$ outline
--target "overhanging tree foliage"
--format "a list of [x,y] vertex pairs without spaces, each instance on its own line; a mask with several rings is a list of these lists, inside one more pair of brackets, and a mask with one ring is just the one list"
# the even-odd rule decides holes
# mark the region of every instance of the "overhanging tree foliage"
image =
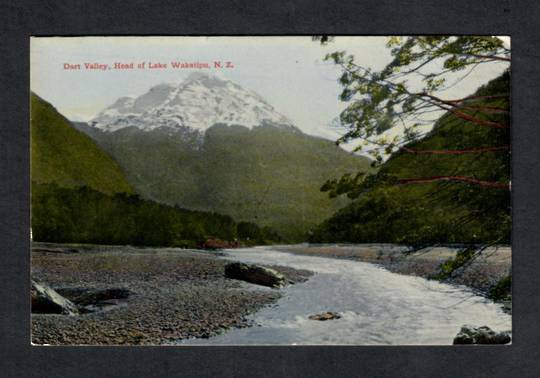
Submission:
[[[343,88],[339,99],[349,104],[339,117],[339,123],[347,131],[337,142],[338,144],[358,140],[362,142],[355,148],[356,152],[367,147],[376,164],[383,163],[384,156],[400,150],[412,154],[450,155],[479,154],[490,152],[510,153],[509,143],[490,146],[476,146],[453,150],[418,150],[408,146],[428,133],[431,126],[446,112],[467,122],[470,126],[504,130],[509,128],[509,88],[499,93],[487,95],[476,95],[460,98],[445,98],[444,92],[457,85],[482,65],[495,62],[510,64],[510,51],[499,38],[486,36],[481,37],[473,36],[454,37],[428,36],[424,37],[390,37],[386,45],[391,51],[392,60],[381,70],[377,71],[359,64],[353,56],[343,51],[335,51],[324,58],[341,66],[342,74],[339,80]],[[493,182],[467,176],[448,175],[402,178],[393,183],[412,184],[439,181],[452,181],[496,189],[510,189],[509,182]],[[323,189],[335,194],[348,193],[360,183],[366,185],[365,175],[347,176],[326,183]],[[332,40],[327,37],[315,37],[324,44]]]
[[[375,158],[374,165],[381,165],[376,174],[350,174],[326,182],[321,189],[333,197],[345,194],[354,201],[318,227],[310,238],[310,242],[376,242],[406,244],[420,247],[452,243],[465,244],[458,255],[441,266],[441,275],[434,278],[444,279],[462,271],[490,246],[510,242],[511,219],[510,202],[510,120],[509,112],[510,52],[499,38],[492,37],[429,37],[390,38],[387,45],[391,52],[391,61],[379,71],[360,65],[352,55],[339,51],[327,55],[326,59],[341,67],[340,82],[343,88],[340,98],[349,104],[340,115],[338,124],[346,131],[336,143],[359,142],[355,150],[365,150]],[[451,98],[447,91],[465,80],[484,64],[503,64],[506,71],[470,95]],[[323,44],[330,39],[319,37]],[[385,155],[390,157],[383,164]]]

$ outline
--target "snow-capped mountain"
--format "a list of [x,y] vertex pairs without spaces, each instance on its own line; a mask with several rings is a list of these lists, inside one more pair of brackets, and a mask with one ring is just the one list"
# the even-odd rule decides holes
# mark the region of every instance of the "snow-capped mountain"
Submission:
[[266,124],[291,127],[292,123],[286,117],[279,113],[259,95],[228,80],[224,80],[201,72],[197,72],[192,74],[184,81],[178,85],[162,84],[153,87],[146,93],[136,98],[130,97],[119,98],[116,102],[99,113],[89,124],[104,131],[112,132],[127,127],[134,126],[144,131],[148,131],[163,127],[175,129],[183,129],[187,128],[203,132],[215,124],[238,125],[250,128]]
[[347,203],[345,198],[332,199],[318,189],[327,180],[347,173],[369,170],[370,160],[346,152],[331,141],[303,133],[259,95],[230,81],[199,73],[190,75],[184,82],[176,85],[164,84],[155,86],[138,98],[122,97],[95,117],[90,125],[83,123],[73,123],[74,127],[89,136],[117,162],[138,195],[143,198],[192,210],[214,212],[231,216],[235,220],[255,223],[272,228],[287,240],[304,240],[304,235]]

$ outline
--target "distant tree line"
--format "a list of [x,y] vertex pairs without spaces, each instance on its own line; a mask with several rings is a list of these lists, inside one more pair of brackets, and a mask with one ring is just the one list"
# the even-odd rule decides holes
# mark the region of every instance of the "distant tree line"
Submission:
[[113,195],[107,195],[88,187],[70,188],[61,187],[53,183],[45,184],[32,183],[32,212],[31,216],[33,240],[45,242],[61,242],[153,246],[169,246],[194,248],[203,244],[206,240],[213,238],[229,241],[239,240],[243,244],[264,244],[279,241],[279,235],[267,227],[262,228],[255,224],[247,222],[236,223],[230,216],[214,213],[187,210],[177,206],[173,207],[143,199],[136,195],[121,193]]

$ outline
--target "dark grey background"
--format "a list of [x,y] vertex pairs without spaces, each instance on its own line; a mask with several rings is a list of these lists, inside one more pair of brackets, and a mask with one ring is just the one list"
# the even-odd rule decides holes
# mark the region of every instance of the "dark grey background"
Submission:
[[[538,60],[540,45],[540,6],[534,1],[461,0],[439,1],[297,1],[250,2],[197,0],[190,2],[150,0],[124,1],[12,1],[3,0],[0,9],[0,85],[0,243],[2,256],[0,263],[0,377],[116,377],[121,376],[296,377],[327,376],[414,377],[424,376],[443,377],[459,376],[474,377],[540,377],[540,343],[538,320],[540,277],[538,270],[540,259],[540,169],[540,128],[537,118],[540,113]],[[458,347],[129,347],[31,347],[29,341],[29,111],[29,35],[104,35],[132,35],[331,34],[491,34],[512,36],[513,173],[514,251],[513,346]]]

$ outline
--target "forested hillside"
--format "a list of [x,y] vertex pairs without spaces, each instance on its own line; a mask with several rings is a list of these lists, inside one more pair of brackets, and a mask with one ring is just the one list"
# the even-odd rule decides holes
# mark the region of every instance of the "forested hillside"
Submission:
[[72,127],[71,123],[64,117],[51,105],[35,94],[31,94],[31,180],[40,183],[49,183],[54,182],[61,186],[70,187],[88,186],[104,193],[117,193],[121,192],[132,193],[133,189],[126,179],[124,174],[118,165],[108,154],[101,150],[91,138]]
[[[311,242],[386,242],[419,244],[426,243],[492,243],[508,243],[510,239],[511,220],[509,183],[510,175],[510,128],[489,128],[466,120],[451,113],[447,113],[439,119],[434,128],[425,138],[406,146],[390,157],[375,176],[356,185],[350,191],[336,180],[327,184],[324,189],[335,195],[340,192],[347,192],[357,200],[322,223],[311,238]],[[497,95],[497,100],[486,98],[481,102],[501,114],[490,114],[490,120],[508,124],[509,99],[499,97],[509,92],[510,74],[506,73],[477,90],[475,96]],[[464,153],[445,153],[445,151],[461,151]],[[463,177],[477,181],[462,181]],[[483,115],[470,113],[478,118]]]
[[371,171],[369,158],[351,154],[336,146],[331,141],[307,135],[294,128],[265,125],[251,129],[240,126],[213,125],[202,135],[195,131],[186,130],[174,131],[168,128],[161,128],[150,131],[141,131],[134,127],[127,127],[111,133],[82,124],[74,125],[94,138],[101,147],[117,160],[136,190],[142,197],[163,203],[196,210],[215,212],[229,215],[239,221],[246,221],[273,228],[288,241],[304,241],[307,233],[323,220],[350,202],[347,198],[331,200],[318,189],[326,180],[340,174]]
[[34,184],[32,188],[32,223],[34,240],[48,242],[73,242],[80,243],[155,246],[195,247],[203,245],[208,239],[215,238],[225,241],[239,240],[244,243],[262,243],[279,241],[274,233],[267,229],[260,229],[257,225],[244,223],[237,224],[231,217],[213,213],[193,211],[165,205],[141,199],[136,195],[121,193],[109,195],[96,191],[88,187],[72,188],[62,188],[55,184]]

